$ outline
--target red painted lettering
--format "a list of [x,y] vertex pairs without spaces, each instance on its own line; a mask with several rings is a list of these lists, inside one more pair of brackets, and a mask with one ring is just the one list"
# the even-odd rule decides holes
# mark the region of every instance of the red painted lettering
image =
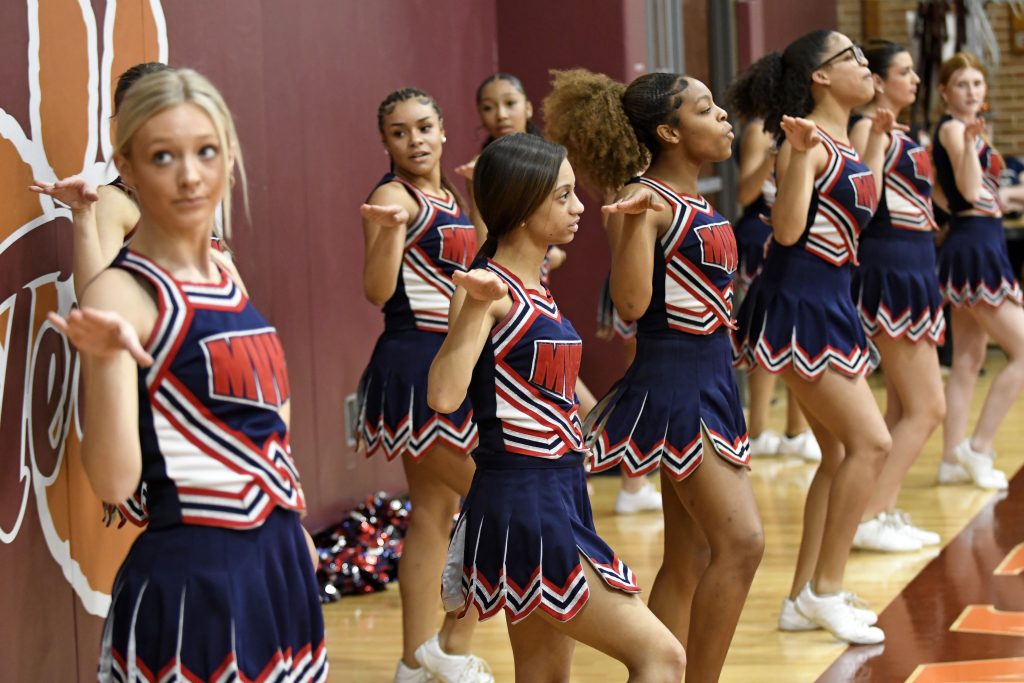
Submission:
[[876,185],[871,172],[862,172],[864,173],[853,174],[849,176],[850,181],[854,189],[855,195],[855,204],[860,208],[873,214],[877,210],[878,200]]
[[718,267],[729,272],[734,272],[738,265],[738,252],[734,234],[731,225],[727,222],[713,224],[697,227],[695,231],[701,243],[702,260],[704,264]]
[[582,354],[582,342],[535,341],[533,369],[531,375],[531,382],[567,399],[573,398]]
[[274,331],[260,331],[253,333],[241,333],[216,337],[201,341],[209,360],[208,368],[211,394],[220,398],[250,402],[257,402],[275,409],[288,400],[290,392],[282,347]]
[[478,249],[475,228],[457,225],[443,226],[439,228],[441,239],[440,259],[464,268],[469,266]]

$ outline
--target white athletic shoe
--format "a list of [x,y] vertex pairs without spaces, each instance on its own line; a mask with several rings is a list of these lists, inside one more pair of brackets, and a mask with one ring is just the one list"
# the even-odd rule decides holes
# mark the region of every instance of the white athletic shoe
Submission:
[[854,644],[876,644],[884,641],[884,633],[880,628],[866,624],[858,618],[854,608],[847,601],[847,596],[843,593],[816,596],[807,583],[796,599],[796,606],[799,612],[809,620],[832,633],[837,639]]
[[937,483],[940,485],[956,485],[970,483],[972,480],[970,475],[964,467],[958,463],[947,463],[941,460],[937,477]]
[[435,683],[437,680],[424,667],[412,668],[407,665],[400,659],[396,671],[394,678],[394,683]]
[[770,430],[764,430],[758,437],[749,439],[749,449],[751,457],[775,456],[778,452],[781,441],[781,436]]
[[1009,487],[1005,474],[1001,471],[993,468],[994,453],[978,453],[971,448],[969,439],[966,439],[954,448],[954,454],[958,461],[963,467],[977,486],[986,489],[1004,490]]
[[415,653],[416,660],[440,683],[494,683],[494,678],[489,667],[482,658],[472,655],[451,655],[444,652],[439,643],[437,633],[427,641],[418,647]]
[[636,492],[628,492],[623,489],[619,490],[614,508],[615,514],[631,514],[652,511],[661,511],[663,506],[662,495],[650,482],[645,482],[644,486]]
[[859,524],[852,543],[854,548],[882,552],[912,552],[922,549],[922,543],[904,531],[898,523],[891,520],[890,516],[883,511],[876,516]]
[[820,462],[822,457],[820,447],[812,431],[807,430],[793,437],[782,435],[778,451],[780,455],[793,455],[798,456],[809,462]]
[[[793,632],[815,630],[822,627],[800,613],[796,606],[795,601],[788,598],[784,598],[781,605],[777,628],[781,631]],[[870,626],[877,623],[877,614],[866,608],[866,603],[855,594],[851,592],[842,592],[840,594],[851,608],[856,618],[866,625]]]
[[904,534],[916,539],[924,546],[935,546],[941,544],[941,538],[938,533],[922,529],[913,525],[909,514],[896,508],[889,516],[889,520],[894,523],[899,525]]

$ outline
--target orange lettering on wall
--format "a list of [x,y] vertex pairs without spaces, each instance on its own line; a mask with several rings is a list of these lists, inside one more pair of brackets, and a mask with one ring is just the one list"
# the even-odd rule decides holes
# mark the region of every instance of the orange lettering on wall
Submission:
[[1024,612],[1005,612],[997,609],[991,605],[968,605],[949,629],[954,632],[965,632],[1024,637]]
[[1019,681],[1024,680],[1024,658],[1006,658],[1000,659],[923,664],[917,667],[906,683],[961,683],[968,680],[973,683]]
[[1021,543],[1011,550],[994,571],[994,575],[1001,576],[1007,576],[1020,575],[1024,570],[1024,543]]

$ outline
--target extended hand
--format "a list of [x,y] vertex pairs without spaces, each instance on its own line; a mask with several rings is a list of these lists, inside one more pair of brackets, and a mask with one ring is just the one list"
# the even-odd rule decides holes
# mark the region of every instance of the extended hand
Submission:
[[398,227],[407,226],[409,219],[409,214],[407,210],[398,205],[376,205],[364,204],[360,206],[360,213],[366,219],[383,227]]
[[476,268],[469,271],[454,271],[452,278],[454,283],[464,288],[469,297],[485,302],[500,300],[507,295],[508,287],[496,274],[484,269]]
[[73,210],[83,210],[88,208],[99,199],[96,186],[81,176],[76,175],[59,180],[55,183],[49,183],[37,180],[27,188],[36,193],[48,195],[67,205]]
[[986,127],[986,121],[981,118],[977,118],[969,123],[965,123],[964,132],[964,141],[970,144],[973,144],[976,137],[985,133]]
[[780,124],[788,142],[795,151],[800,152],[808,151],[821,142],[821,137],[814,122],[807,119],[787,116],[783,116]]
[[648,187],[641,185],[630,185],[619,195],[613,203],[603,206],[601,210],[605,214],[640,214],[649,210],[661,211],[667,208],[665,204],[656,193]]
[[459,166],[454,169],[455,173],[471,181],[472,181],[474,177],[475,165],[477,161],[477,157],[472,160]]
[[80,352],[100,358],[111,358],[121,351],[127,351],[141,367],[150,367],[155,360],[143,349],[136,331],[126,319],[116,313],[87,308],[72,310],[66,320],[53,312],[47,313],[48,320],[69,339]]
[[896,119],[896,115],[890,110],[886,108],[880,108],[876,110],[875,115],[872,120],[872,132],[879,133],[888,133],[894,130],[900,130],[907,133],[910,130],[908,126],[898,123]]

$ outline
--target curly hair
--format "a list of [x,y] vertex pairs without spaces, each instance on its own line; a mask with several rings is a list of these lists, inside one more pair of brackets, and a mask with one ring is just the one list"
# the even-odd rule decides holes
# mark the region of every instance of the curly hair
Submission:
[[825,57],[830,38],[835,32],[830,30],[817,30],[798,38],[782,52],[774,51],[767,54],[753,64],[730,87],[726,97],[730,110],[745,118],[763,118],[765,130],[778,138],[782,135],[781,120],[784,115],[803,117],[810,113],[815,106],[811,86],[811,75]]
[[598,74],[582,69],[563,71],[551,70],[553,90],[543,101],[546,137],[565,147],[576,172],[591,190],[609,191],[618,189],[630,178],[641,172],[647,165],[650,155],[640,144],[623,107],[622,99],[626,89],[624,85],[602,74]]

